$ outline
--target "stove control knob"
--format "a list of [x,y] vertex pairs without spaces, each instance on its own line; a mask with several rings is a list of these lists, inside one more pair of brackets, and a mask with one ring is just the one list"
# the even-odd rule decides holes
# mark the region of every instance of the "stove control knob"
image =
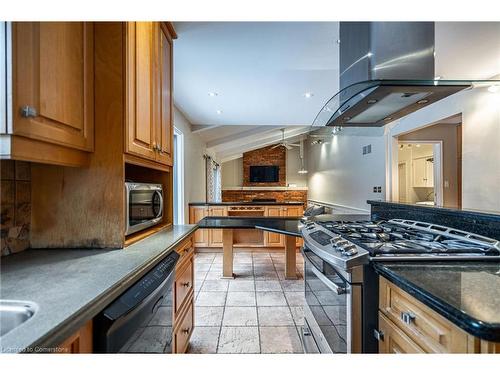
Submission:
[[354,245],[353,245],[346,247],[342,253],[344,255],[349,257],[352,256],[356,255],[358,252],[358,251]]
[[342,237],[337,235],[337,236],[331,238],[330,243],[331,241],[332,245],[337,246],[338,244],[338,243],[343,241]]

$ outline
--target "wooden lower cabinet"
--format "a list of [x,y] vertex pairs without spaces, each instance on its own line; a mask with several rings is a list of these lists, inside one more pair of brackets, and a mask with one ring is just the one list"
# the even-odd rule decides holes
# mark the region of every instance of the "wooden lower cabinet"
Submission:
[[379,353],[494,353],[500,351],[500,343],[494,343],[479,339],[467,333],[439,314],[384,278],[380,276],[379,289]]
[[194,236],[191,237],[181,243],[181,244],[176,250],[181,256],[176,267],[176,272],[173,290],[173,325],[172,348],[173,353],[185,353],[188,347],[190,337],[194,328],[194,245]]
[[76,332],[58,346],[59,350],[58,353],[71,354],[77,354],[92,353],[93,349],[93,345],[92,320],[90,320]]
[[182,315],[174,328],[172,340],[172,350],[174,354],[181,354],[186,353],[189,345],[189,341],[193,331],[194,327],[194,312],[193,301],[191,300],[184,310]]

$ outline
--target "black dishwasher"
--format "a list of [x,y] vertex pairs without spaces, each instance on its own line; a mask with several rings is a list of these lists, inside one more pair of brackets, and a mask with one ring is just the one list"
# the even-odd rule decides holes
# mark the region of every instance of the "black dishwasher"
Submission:
[[98,353],[171,353],[172,327],[172,305],[173,295],[172,290],[175,274],[175,266],[180,256],[173,250],[144,276],[102,311],[94,320],[94,351]]

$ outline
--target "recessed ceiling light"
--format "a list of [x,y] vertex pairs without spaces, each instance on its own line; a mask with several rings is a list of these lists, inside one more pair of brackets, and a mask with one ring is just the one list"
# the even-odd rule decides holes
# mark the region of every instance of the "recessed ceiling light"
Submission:
[[343,117],[344,122],[345,121],[347,121],[351,120],[351,117],[347,116],[345,117]]
[[384,118],[384,121],[388,121],[392,120],[392,117],[388,117]]
[[434,80],[439,80],[443,78],[440,76],[436,76],[435,75]]
[[488,87],[488,91],[492,93],[495,93],[499,91],[500,90],[500,86],[498,85],[492,85]]
[[315,95],[311,92],[307,92],[303,94],[305,98],[310,98]]
[[429,100],[427,99],[422,99],[418,101],[417,100],[417,104],[425,104],[429,102]]
[[303,169],[301,169],[296,173],[301,174],[307,174],[308,172],[307,170],[302,168]]
[[213,97],[218,96],[218,93],[216,92],[208,92],[208,96]]
[[367,104],[374,104],[379,100],[375,99],[371,99],[367,101]]
[[220,115],[221,113],[222,115],[223,111],[219,109],[215,111],[217,112],[216,113]]

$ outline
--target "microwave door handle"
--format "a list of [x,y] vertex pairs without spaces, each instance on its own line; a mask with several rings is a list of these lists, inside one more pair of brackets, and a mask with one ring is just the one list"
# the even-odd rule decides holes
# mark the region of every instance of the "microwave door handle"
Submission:
[[346,288],[337,284],[326,277],[316,266],[311,260],[307,254],[303,249],[302,252],[308,262],[310,263],[312,272],[313,272],[317,278],[324,283],[324,284],[338,295],[341,295],[346,293]]
[[160,207],[157,217],[156,215],[156,219],[159,219],[163,214],[163,205],[164,201],[163,200],[163,196],[161,192],[157,191],[154,193],[157,193],[159,195],[160,203]]

